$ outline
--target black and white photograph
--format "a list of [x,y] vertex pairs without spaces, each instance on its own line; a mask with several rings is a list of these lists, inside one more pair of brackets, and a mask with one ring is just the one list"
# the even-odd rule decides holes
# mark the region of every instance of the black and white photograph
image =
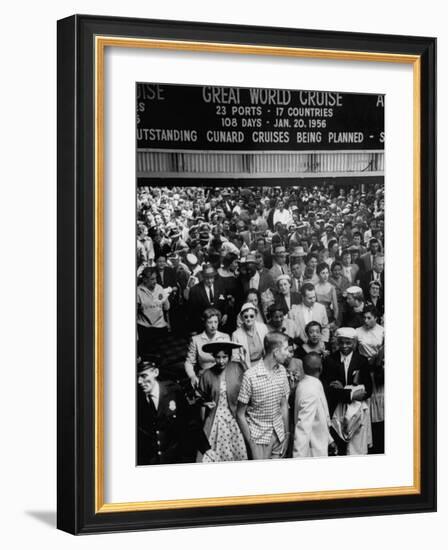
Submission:
[[384,135],[385,95],[320,91],[138,83],[136,93],[136,150],[137,246],[136,251],[137,421],[137,465],[232,461],[378,454],[384,453],[385,330],[384,287],[385,250]]

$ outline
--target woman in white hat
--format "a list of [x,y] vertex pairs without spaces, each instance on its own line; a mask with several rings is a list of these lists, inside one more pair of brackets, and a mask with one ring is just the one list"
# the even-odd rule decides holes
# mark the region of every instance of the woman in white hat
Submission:
[[263,360],[264,352],[264,338],[268,331],[267,326],[263,323],[257,322],[256,319],[258,313],[258,309],[253,303],[245,303],[240,310],[240,317],[242,320],[242,325],[232,335],[232,341],[242,345],[241,356],[241,361],[245,369],[258,365]]
[[[257,313],[254,321],[264,324],[265,322],[262,297],[257,289],[251,288],[246,293],[243,300],[243,304],[252,303],[256,307]],[[243,320],[240,312],[237,317],[236,326],[240,328],[243,324]]]

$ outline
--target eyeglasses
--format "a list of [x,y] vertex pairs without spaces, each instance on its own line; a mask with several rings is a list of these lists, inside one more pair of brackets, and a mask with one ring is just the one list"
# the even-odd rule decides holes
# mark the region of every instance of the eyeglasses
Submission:
[[248,319],[254,319],[255,317],[255,315],[251,314],[250,314],[243,315],[243,318]]

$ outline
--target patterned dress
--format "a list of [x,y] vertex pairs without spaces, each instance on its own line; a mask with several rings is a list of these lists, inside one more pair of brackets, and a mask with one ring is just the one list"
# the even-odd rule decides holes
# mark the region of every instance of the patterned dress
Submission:
[[247,455],[246,448],[243,436],[236,421],[228,407],[225,376],[221,377],[219,398],[216,412],[209,438],[209,444],[214,452],[216,461],[230,461],[247,460]]

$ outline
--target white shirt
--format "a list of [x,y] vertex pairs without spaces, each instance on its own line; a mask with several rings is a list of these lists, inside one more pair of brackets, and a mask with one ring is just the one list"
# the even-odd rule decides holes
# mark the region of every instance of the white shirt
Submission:
[[352,279],[352,277],[351,266],[347,266],[349,267],[343,265],[342,268],[343,275],[351,282],[353,282]]
[[303,278],[301,279],[295,278],[297,277],[292,277],[291,280],[291,291],[294,292],[299,293],[300,291],[301,284],[303,280]]
[[348,384],[348,371],[350,363],[352,358],[353,352],[351,352],[347,355],[343,355],[341,352],[341,362],[344,363],[345,375],[346,384]]
[[260,275],[258,271],[256,271],[255,275],[250,279],[249,284],[249,288],[258,290],[260,281]]
[[139,306],[139,310],[137,313],[137,323],[142,326],[158,328],[163,328],[167,326],[163,312],[169,309],[169,302],[167,299],[167,295],[163,288],[157,283],[152,291],[143,285],[139,285],[137,288],[137,303]]
[[205,286],[206,290],[206,293],[208,297],[210,303],[214,302],[214,293],[213,296],[213,300],[211,294],[213,291],[213,287]]
[[273,223],[274,227],[277,222],[281,222],[284,225],[288,226],[293,222],[291,214],[287,209],[283,209],[283,211],[276,209],[273,216]]
[[308,323],[312,321],[312,317],[313,309],[312,307],[310,308],[306,306],[305,305],[303,309],[304,319],[304,325],[305,327]]

